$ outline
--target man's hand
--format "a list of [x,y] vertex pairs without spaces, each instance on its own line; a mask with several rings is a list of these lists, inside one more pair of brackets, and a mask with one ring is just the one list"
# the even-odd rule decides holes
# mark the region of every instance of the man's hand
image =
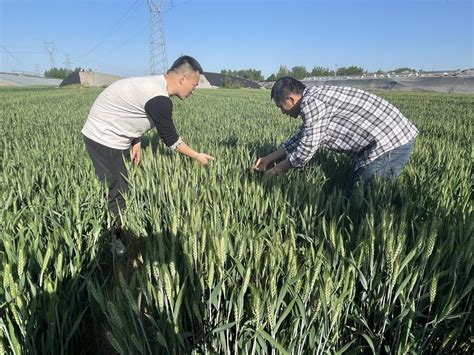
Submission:
[[254,167],[254,170],[263,172],[267,169],[270,162],[266,157],[263,157],[258,159]]
[[205,153],[199,153],[195,151],[184,142],[182,140],[181,143],[177,146],[176,151],[180,153],[196,160],[202,165],[207,165],[211,161],[215,158]]
[[140,141],[132,146],[132,150],[131,157],[133,164],[137,167],[141,160],[141,146]]
[[291,168],[291,165],[288,160],[285,159],[279,163],[274,167],[273,168],[268,170],[265,172],[265,176],[275,176],[280,174],[281,173],[285,172]]
[[215,158],[205,153],[197,153],[196,157],[195,155],[195,160],[196,160],[202,165],[206,165],[211,161]]
[[274,168],[270,169],[266,171],[265,171],[264,175],[267,176],[277,176],[280,172],[275,166]]

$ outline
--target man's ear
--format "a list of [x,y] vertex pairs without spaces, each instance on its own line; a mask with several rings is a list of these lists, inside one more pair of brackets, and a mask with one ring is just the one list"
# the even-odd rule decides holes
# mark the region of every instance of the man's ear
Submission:
[[291,92],[287,98],[290,102],[292,106],[296,104],[301,98],[301,96],[297,94],[292,93]]
[[181,86],[183,84],[185,79],[185,75],[184,74],[180,74],[179,79],[178,81]]

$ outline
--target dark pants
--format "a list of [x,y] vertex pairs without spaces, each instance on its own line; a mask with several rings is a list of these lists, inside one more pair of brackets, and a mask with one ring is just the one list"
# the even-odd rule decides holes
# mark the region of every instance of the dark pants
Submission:
[[126,207],[125,201],[123,195],[128,190],[127,175],[127,170],[125,165],[124,158],[129,159],[130,155],[129,149],[121,150],[111,148],[98,143],[84,136],[83,137],[86,147],[95,169],[95,172],[101,182],[105,182],[108,187],[108,209],[117,217],[119,210],[123,211]]
[[415,144],[415,139],[406,144],[398,147],[386,153],[367,165],[356,170],[352,178],[351,187],[353,187],[356,181],[360,180],[365,181],[372,181],[377,176],[384,179],[394,178],[398,176],[408,161]]

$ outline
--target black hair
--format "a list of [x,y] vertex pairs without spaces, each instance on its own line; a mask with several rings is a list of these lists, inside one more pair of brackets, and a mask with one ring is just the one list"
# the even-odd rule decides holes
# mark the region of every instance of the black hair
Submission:
[[203,70],[201,66],[197,60],[190,56],[184,55],[174,61],[174,62],[167,72],[168,73],[173,72],[171,71],[178,72],[182,67],[186,66],[190,69],[191,69],[195,72],[200,72],[198,73],[203,74]]
[[302,95],[304,90],[307,87],[300,81],[288,76],[279,79],[275,82],[272,88],[271,93],[271,97],[276,103],[280,103],[288,97],[288,95],[292,93]]

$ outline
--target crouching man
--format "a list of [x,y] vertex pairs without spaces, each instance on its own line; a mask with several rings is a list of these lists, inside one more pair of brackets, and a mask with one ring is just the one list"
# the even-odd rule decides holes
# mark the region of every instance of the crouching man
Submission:
[[[274,152],[257,160],[254,170],[264,171],[266,175],[277,175],[292,168],[302,168],[321,147],[350,154],[355,162],[355,171],[351,184],[357,180],[371,181],[376,175],[385,178],[398,176],[407,162],[413,149],[418,130],[398,109],[385,100],[373,94],[356,88],[332,86],[324,86],[306,87],[302,82],[290,77],[284,77],[275,82],[271,92],[271,97],[282,113],[295,118],[300,115],[303,121],[297,133]],[[281,160],[278,164],[270,168],[270,163]]]

